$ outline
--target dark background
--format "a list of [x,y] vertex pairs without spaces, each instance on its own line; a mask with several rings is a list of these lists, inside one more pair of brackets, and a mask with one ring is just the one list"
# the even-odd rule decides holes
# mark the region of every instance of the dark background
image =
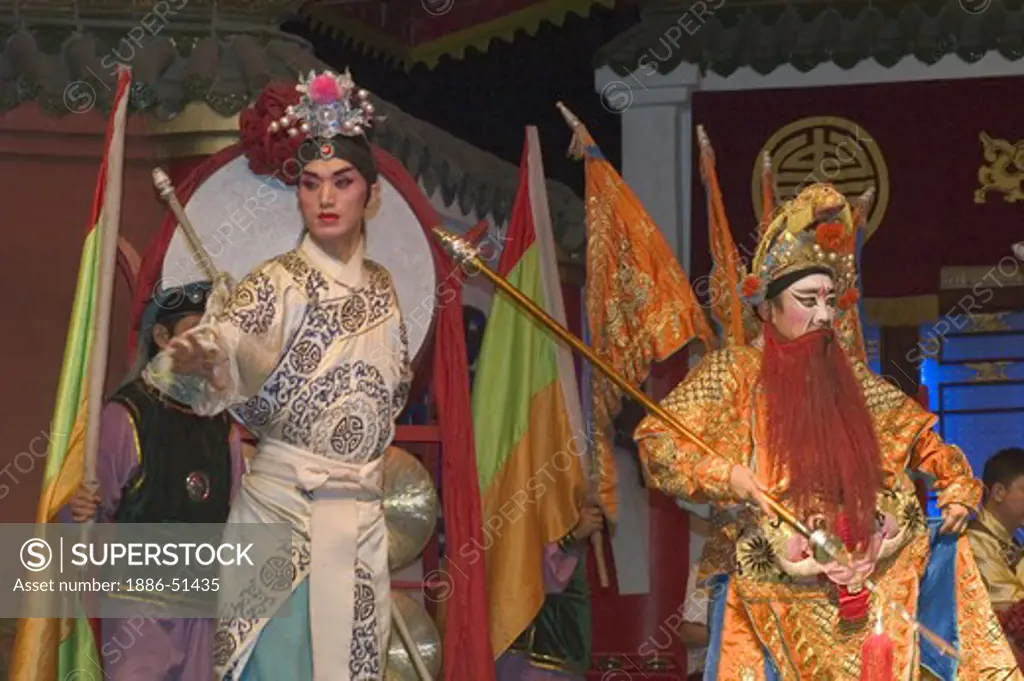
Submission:
[[608,159],[619,168],[621,136],[619,116],[605,109],[596,90],[592,58],[598,48],[639,21],[636,6],[609,9],[595,6],[586,18],[570,13],[560,28],[545,22],[533,37],[521,31],[511,43],[495,38],[485,54],[470,47],[462,60],[443,57],[432,70],[418,63],[410,71],[365,53],[341,40],[314,31],[306,24],[292,20],[281,28],[310,41],[318,57],[338,70],[349,67],[355,80],[378,96],[418,118],[431,123],[476,146],[517,165],[521,156],[525,126],[538,126],[547,176],[568,185],[582,197],[583,183],[582,164],[566,157],[571,134],[554,105],[560,99],[584,122]]

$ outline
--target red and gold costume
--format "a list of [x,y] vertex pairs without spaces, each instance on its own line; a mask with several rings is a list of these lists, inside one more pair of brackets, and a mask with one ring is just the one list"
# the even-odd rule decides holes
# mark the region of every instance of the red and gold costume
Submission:
[[[772,450],[767,415],[771,411],[762,382],[767,331],[733,339],[725,348],[710,352],[662,404],[717,453],[712,456],[653,416],[642,422],[635,434],[648,484],[672,496],[733,510],[734,522],[708,540],[700,580],[728,573],[716,678],[726,681],[764,679],[857,679],[860,673],[862,646],[872,627],[840,617],[840,599],[864,598],[860,587],[869,576],[887,596],[916,618],[922,581],[930,556],[930,534],[908,470],[920,471],[934,477],[940,508],[956,503],[972,509],[980,502],[981,488],[961,450],[943,442],[932,429],[937,419],[897,388],[871,371],[861,356],[855,307],[834,324],[877,442],[881,461],[874,523],[867,540],[853,556],[855,578],[817,551],[787,525],[742,506],[730,487],[730,474],[736,464],[752,469],[771,495],[800,514],[805,523],[843,537],[844,525],[827,506],[803,508],[793,502],[790,476],[778,465],[781,454]],[[788,275],[824,266],[835,282],[840,307],[856,300],[853,244],[857,218],[844,197],[828,185],[814,185],[783,207],[763,230],[751,274],[729,272],[749,310],[761,300],[766,284]],[[950,548],[955,551],[955,643],[961,655],[956,679],[1023,679],[991,606],[967,540],[963,535]],[[886,609],[881,620],[894,646],[894,679],[922,679],[920,645],[910,625]],[[870,596],[871,618],[880,611],[876,595]],[[760,323],[748,316],[739,331]]]

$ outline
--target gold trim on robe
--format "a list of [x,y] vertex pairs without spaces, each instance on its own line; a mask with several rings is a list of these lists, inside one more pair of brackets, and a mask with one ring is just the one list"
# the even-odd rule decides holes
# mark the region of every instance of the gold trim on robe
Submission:
[[[823,566],[813,557],[794,555],[792,542],[802,539],[787,526],[773,523],[739,505],[729,486],[730,469],[737,464],[768,473],[773,470],[763,418],[766,405],[758,388],[762,354],[756,347],[729,347],[710,353],[662,403],[718,453],[710,456],[651,416],[642,421],[635,434],[645,477],[652,487],[694,503],[715,503],[733,518],[723,523],[713,559],[701,569],[703,579],[716,572],[730,572],[718,673],[720,679],[764,679],[764,649],[771,655],[783,679],[857,679],[860,673],[860,652],[868,628],[846,629],[839,622],[837,588],[823,576]],[[973,509],[980,502],[981,490],[961,449],[946,443],[932,430],[937,418],[859,361],[852,364],[863,391],[883,456],[884,486],[877,503],[883,535],[882,550],[872,576],[886,594],[916,616],[919,585],[929,558],[928,530],[908,470],[917,470],[934,478],[940,507],[956,502]],[[960,537],[957,560],[959,645],[965,656],[959,666],[959,679],[1023,679],[986,596],[966,538]],[[920,653],[909,624],[886,613],[883,622],[894,643],[897,679],[921,679]],[[769,492],[786,504],[788,482],[784,476],[764,475]]]
[[991,512],[983,508],[976,519],[971,522],[967,532],[976,562],[994,608],[1000,610],[1014,605],[1024,599],[1024,546],[1014,541],[1008,530]]

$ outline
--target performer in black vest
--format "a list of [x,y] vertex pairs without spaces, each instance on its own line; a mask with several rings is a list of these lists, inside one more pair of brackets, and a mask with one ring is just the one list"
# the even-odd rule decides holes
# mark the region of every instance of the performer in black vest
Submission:
[[[191,409],[150,388],[140,377],[141,370],[172,338],[195,326],[202,317],[211,286],[205,281],[159,291],[147,309],[140,328],[139,358],[124,384],[111,396],[102,413],[97,475],[100,486],[97,495],[82,487],[68,504],[72,519],[81,523],[95,516],[98,522],[139,523],[224,523],[244,469],[240,431],[226,413],[213,417],[197,416]],[[147,620],[140,630],[137,618],[130,620],[104,619],[102,654],[106,675],[113,681],[187,681],[213,678],[213,621],[196,619]]]

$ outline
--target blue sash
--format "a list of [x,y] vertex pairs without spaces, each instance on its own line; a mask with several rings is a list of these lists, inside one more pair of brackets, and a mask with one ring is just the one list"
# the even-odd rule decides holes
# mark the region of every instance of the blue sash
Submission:
[[[707,587],[710,594],[710,600],[708,616],[709,641],[704,673],[703,681],[716,681],[718,677],[718,667],[721,654],[722,634],[723,630],[729,578],[728,574],[719,574],[710,578],[707,582]],[[768,651],[763,649],[764,657],[764,672],[767,681],[780,681],[781,677]]]
[[[958,536],[954,534],[938,534],[942,519],[928,519],[930,538],[930,554],[925,573],[920,586],[918,606],[918,622],[937,634],[959,650],[957,613],[956,564]],[[944,655],[930,642],[920,636],[921,665],[942,681],[955,681],[957,674],[957,665],[955,660]]]

